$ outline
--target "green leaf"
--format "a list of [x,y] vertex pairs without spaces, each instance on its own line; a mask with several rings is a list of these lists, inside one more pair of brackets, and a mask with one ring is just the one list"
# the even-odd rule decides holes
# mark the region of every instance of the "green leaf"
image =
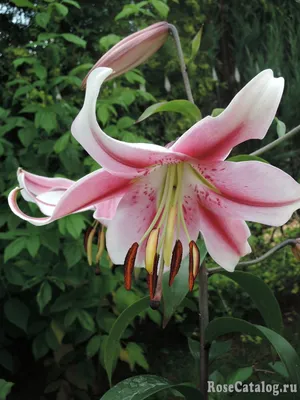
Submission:
[[70,142],[70,136],[69,132],[67,132],[59,138],[56,142],[54,146],[54,151],[58,154],[62,152],[62,151],[66,149]]
[[5,248],[4,253],[4,262],[6,262],[12,258],[13,258],[19,254],[27,245],[27,238],[25,237],[21,237],[19,238],[18,238],[12,242]]
[[278,302],[273,293],[269,287],[263,280],[256,276],[250,273],[246,272],[238,271],[231,273],[222,270],[221,275],[225,276],[239,284],[249,295],[255,304],[257,308],[261,314],[267,326],[278,333],[281,334],[283,330],[283,323],[281,311]]
[[141,375],[132,377],[120,382],[103,395],[100,400],[144,400],[155,394],[159,393],[165,390],[176,390],[184,396],[186,400],[202,400],[202,393],[197,389],[187,384],[173,384],[164,378],[153,375]]
[[253,372],[253,368],[251,367],[243,367],[245,368],[240,368],[238,369],[232,373],[230,375],[227,379],[226,383],[229,384],[234,384],[237,382],[243,382],[250,378]]
[[286,131],[286,127],[285,123],[281,121],[277,118],[275,118],[276,124],[276,128],[278,137],[281,137],[285,135]]
[[116,351],[118,347],[120,338],[127,327],[133,320],[135,317],[143,311],[147,310],[149,306],[149,296],[146,296],[131,305],[124,310],[119,316],[114,323],[110,331],[106,344],[104,351],[104,361],[105,367],[108,377],[110,384],[112,376],[114,362],[117,356]]
[[0,349],[0,365],[6,369],[11,372],[13,372],[14,368],[14,363],[12,355],[4,348]]
[[4,305],[4,312],[7,319],[13,324],[20,328],[26,332],[27,330],[28,321],[30,313],[28,307],[17,298],[9,298]]
[[75,265],[80,261],[82,257],[82,253],[81,246],[79,246],[77,242],[73,243],[68,242],[64,247],[63,250],[63,252],[67,262],[67,264],[69,268]]
[[37,77],[41,80],[46,79],[47,75],[47,70],[44,66],[39,63],[36,63],[33,68],[33,70]]
[[34,4],[31,2],[27,0],[12,0],[13,3],[18,7],[23,7],[34,8]]
[[94,332],[95,328],[95,323],[91,315],[86,311],[82,309],[81,309],[77,311],[77,318],[83,328],[89,331],[90,331]]
[[[228,341],[216,341],[212,342],[209,352],[209,362],[212,362],[226,353],[231,349],[232,341],[230,340]],[[199,341],[188,338],[188,343],[189,349],[193,357],[196,361],[200,359],[200,346]]]
[[168,15],[170,9],[168,5],[163,2],[159,0],[151,0],[151,2],[153,6],[157,11],[161,17],[166,18]]
[[258,325],[254,325],[246,321],[240,319],[228,317],[224,317],[220,318],[217,318],[210,322],[206,330],[206,341],[211,342],[219,337],[219,336],[234,332],[239,332],[248,334],[254,336],[260,336],[269,341],[274,348],[288,371],[290,379],[293,383],[300,384],[300,358],[288,341],[277,333],[265,327]]
[[[177,275],[171,287],[169,287],[169,278],[168,274],[164,274],[163,279],[163,301],[164,313],[163,327],[165,327],[169,321],[173,314],[184,299],[189,291],[188,282],[188,271],[189,257],[186,257],[182,262],[181,266]],[[207,251],[205,247],[204,241],[201,241],[199,247],[201,260],[201,264],[206,257]]]
[[36,128],[41,128],[45,129],[45,131],[49,133],[54,130],[57,126],[56,114],[51,110],[47,108],[44,108],[40,107],[38,111],[37,111],[35,115],[35,119],[34,123]]
[[36,235],[32,235],[27,238],[27,248],[29,253],[33,258],[36,257],[37,254],[40,247],[40,237]]
[[194,121],[199,121],[201,118],[201,113],[198,107],[194,104],[187,100],[173,100],[168,102],[163,102],[152,105],[146,109],[136,122],[138,123],[144,120],[152,115],[156,113],[163,112],[174,112],[179,113],[185,116],[190,118]]
[[32,346],[32,351],[35,359],[37,360],[43,357],[48,353],[49,349],[49,348],[46,341],[45,334],[43,331],[42,333],[38,334],[33,341]]
[[189,61],[189,63],[193,61],[195,58],[198,52],[200,47],[203,30],[203,26],[202,26],[194,38],[192,42],[192,48],[191,55]]
[[86,64],[82,64],[74,68],[69,72],[69,76],[74,76],[83,72],[85,73],[90,70],[93,66],[93,64],[91,63],[84,63]]
[[50,14],[46,12],[42,12],[37,14],[36,14],[35,18],[36,24],[43,28],[46,28],[50,20]]
[[216,108],[212,111],[211,115],[212,117],[216,117],[220,115],[224,110],[223,108]]
[[44,281],[41,285],[39,291],[37,295],[37,302],[39,306],[40,312],[41,314],[43,311],[45,306],[51,301],[52,295],[52,288],[48,281]]
[[134,124],[135,121],[131,118],[126,116],[119,119],[117,123],[117,128],[121,130],[124,129],[126,129]]
[[68,8],[62,4],[56,3],[52,4],[55,6],[56,10],[58,13],[59,14],[63,17],[65,17],[68,13]]
[[84,48],[86,47],[86,41],[82,39],[76,35],[69,33],[64,33],[60,35],[67,41],[75,44]]
[[7,380],[1,379],[0,380],[0,400],[6,400],[7,396],[11,391],[11,390],[14,385],[14,383],[6,381]]
[[275,363],[269,363],[269,366],[276,372],[285,378],[288,378],[289,375],[287,370],[284,364],[280,361],[276,361]]
[[135,365],[136,363],[144,369],[147,370],[149,369],[149,365],[144,355],[143,350],[137,343],[131,342],[127,345],[126,349],[128,356],[130,368],[133,372]]
[[19,130],[18,133],[18,137],[24,147],[28,147],[34,140],[37,136],[37,132],[34,126],[26,128],[24,128]]
[[230,157],[225,160],[228,161],[236,162],[249,161],[257,161],[265,163],[268,163],[268,161],[267,161],[262,158],[257,156],[249,155],[245,154],[247,155],[239,155]]
[[81,8],[79,3],[77,1],[73,0],[63,0],[62,2],[67,4],[70,5],[71,5],[79,9]]
[[99,350],[101,343],[101,335],[94,335],[89,341],[86,348],[86,353],[88,357],[93,357]]

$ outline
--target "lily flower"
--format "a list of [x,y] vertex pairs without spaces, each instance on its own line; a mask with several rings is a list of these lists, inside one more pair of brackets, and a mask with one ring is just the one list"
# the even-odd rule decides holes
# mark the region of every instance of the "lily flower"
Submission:
[[208,253],[220,266],[229,271],[233,271],[240,258],[251,252],[248,240],[250,232],[245,221],[253,221],[277,227],[287,222],[294,211],[300,207],[300,185],[289,175],[277,168],[266,163],[256,161],[238,162],[225,161],[232,148],[248,139],[263,139],[274,117],[282,95],[284,84],[283,78],[274,78],[271,70],[265,70],[252,79],[234,98],[225,110],[217,117],[208,116],[195,124],[168,148],[152,144],[123,142],[110,137],[98,125],[95,112],[96,104],[101,85],[112,72],[111,68],[96,68],[88,77],[84,103],[71,128],[72,134],[85,149],[103,168],[88,175],[71,185],[60,198],[49,217],[37,219],[27,216],[20,210],[16,201],[18,187],[9,194],[9,204],[15,214],[36,225],[43,225],[69,214],[91,207],[99,207],[93,218],[101,218],[101,206],[103,202],[112,199],[119,199],[112,218],[107,225],[106,242],[109,255],[114,264],[125,264],[125,285],[128,290],[131,286],[131,277],[134,266],[145,266],[148,273],[148,282],[151,297],[155,303],[160,300],[163,272],[170,269],[170,285],[174,280],[183,257],[189,254],[189,285],[191,290],[199,268],[200,255],[196,243],[199,232],[202,234]]

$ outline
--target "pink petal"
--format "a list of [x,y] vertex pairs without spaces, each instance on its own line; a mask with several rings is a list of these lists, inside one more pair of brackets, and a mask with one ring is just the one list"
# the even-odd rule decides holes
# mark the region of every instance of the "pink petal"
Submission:
[[199,208],[200,214],[200,229],[208,252],[215,262],[228,271],[233,271],[240,258],[251,252],[251,249],[247,241],[250,235],[249,229],[247,225],[244,221],[236,219],[232,219],[221,217],[212,211],[202,207]]
[[201,160],[224,160],[233,147],[249,139],[263,139],[266,134],[269,127],[273,120],[281,98],[284,86],[284,78],[274,78],[272,70],[265,70],[252,79],[234,98],[228,106],[219,116],[214,118],[209,116],[203,119],[188,130],[171,148],[174,151],[182,153]]
[[109,68],[100,67],[91,72],[88,78],[85,99],[83,107],[73,123],[71,129],[73,135],[91,156],[101,165],[108,170],[119,175],[134,177],[143,172],[143,170],[156,164],[169,163],[173,163],[187,158],[185,155],[175,153],[163,147],[154,144],[138,143],[133,144],[120,141],[110,137],[104,133],[98,125],[95,112],[96,110],[96,103],[100,88],[103,82],[113,71]]
[[[120,202],[115,216],[109,224],[107,229],[106,240],[107,247],[110,257],[114,264],[123,264],[127,253],[132,244],[139,241],[147,230],[151,223],[156,213],[158,200],[167,169],[165,166],[157,169],[146,177],[141,178],[129,189]],[[137,267],[143,264],[145,253],[145,242],[139,248],[136,260]]]
[[212,210],[217,214],[221,216],[262,223],[273,226],[280,226],[287,222],[290,218],[293,212],[297,210],[300,206],[300,186],[294,179],[284,172],[279,169],[268,164],[255,161],[241,162],[226,162],[192,164],[193,166],[201,175],[215,186],[220,192],[220,194],[208,188],[204,185],[194,176],[190,182],[198,194],[198,198],[201,204],[205,207]]
[[19,168],[17,172],[17,176],[20,188],[22,189],[21,192],[22,197],[27,201],[36,203],[40,209],[42,213],[48,216],[52,215],[54,209],[60,199],[65,192],[74,182],[68,179],[62,178],[50,178],[37,175],[28,172],[20,168]]
[[92,207],[101,202],[122,194],[127,190],[131,183],[131,180],[112,175],[103,169],[101,169],[90,174],[82,178],[67,189],[56,205],[51,216],[42,218],[36,218],[28,216],[19,209],[16,199],[18,193],[20,189],[18,188],[14,189],[9,195],[8,199],[10,208],[16,215],[25,220],[39,226],[47,224],[53,221],[75,212],[83,211]]
[[93,215],[93,218],[97,220],[102,224],[108,227],[108,223],[112,220],[116,213],[117,209],[118,206],[122,198],[122,196],[118,196],[113,198],[109,200],[103,201],[95,205],[96,209],[96,210]]

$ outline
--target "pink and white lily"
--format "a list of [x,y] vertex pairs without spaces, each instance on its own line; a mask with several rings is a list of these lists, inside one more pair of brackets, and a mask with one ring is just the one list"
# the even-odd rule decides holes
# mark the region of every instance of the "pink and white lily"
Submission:
[[[157,271],[160,279],[165,268],[171,268],[170,283],[174,280],[182,257],[190,253],[190,288],[196,276],[199,263],[199,253],[195,243],[200,231],[203,237],[209,254],[216,262],[228,271],[233,271],[240,258],[251,252],[248,242],[250,232],[245,220],[276,226],[286,223],[294,211],[300,207],[300,185],[291,177],[276,167],[258,161],[234,162],[224,161],[234,146],[250,139],[263,139],[274,117],[281,98],[284,86],[284,78],[274,78],[271,70],[262,71],[238,93],[226,109],[217,117],[206,117],[194,125],[177,140],[171,147],[167,148],[152,144],[136,144],[121,142],[105,134],[98,125],[95,112],[96,103],[101,85],[112,72],[111,68],[95,68],[88,77],[84,105],[71,127],[72,133],[85,149],[103,168],[88,175],[66,188],[48,216],[43,218],[33,218],[26,215],[19,209],[16,200],[18,187],[9,194],[9,204],[15,214],[36,225],[43,225],[69,214],[90,208],[95,208],[94,218],[101,219],[105,210],[105,202],[114,198],[115,203],[111,210],[106,237],[107,248],[112,261],[116,264],[123,264],[125,259],[126,272],[125,277],[126,287],[130,287],[130,275],[134,265],[140,266],[145,265],[150,277],[150,290],[154,299],[158,298]],[[27,184],[40,208],[41,193],[34,192]],[[50,193],[59,188],[60,182],[56,182]]]

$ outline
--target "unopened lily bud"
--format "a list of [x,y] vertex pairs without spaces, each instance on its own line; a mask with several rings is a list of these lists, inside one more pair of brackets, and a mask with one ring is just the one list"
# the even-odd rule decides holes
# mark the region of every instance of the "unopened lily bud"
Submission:
[[102,56],[89,72],[83,81],[82,86],[84,87],[91,71],[99,67],[107,67],[113,69],[114,72],[106,79],[109,80],[118,76],[128,71],[133,69],[144,62],[150,57],[164,44],[167,39],[169,31],[169,26],[167,22],[158,22],[123,39]]
[[291,247],[292,252],[295,257],[297,261],[300,261],[300,239],[296,239],[296,241],[297,243]]

